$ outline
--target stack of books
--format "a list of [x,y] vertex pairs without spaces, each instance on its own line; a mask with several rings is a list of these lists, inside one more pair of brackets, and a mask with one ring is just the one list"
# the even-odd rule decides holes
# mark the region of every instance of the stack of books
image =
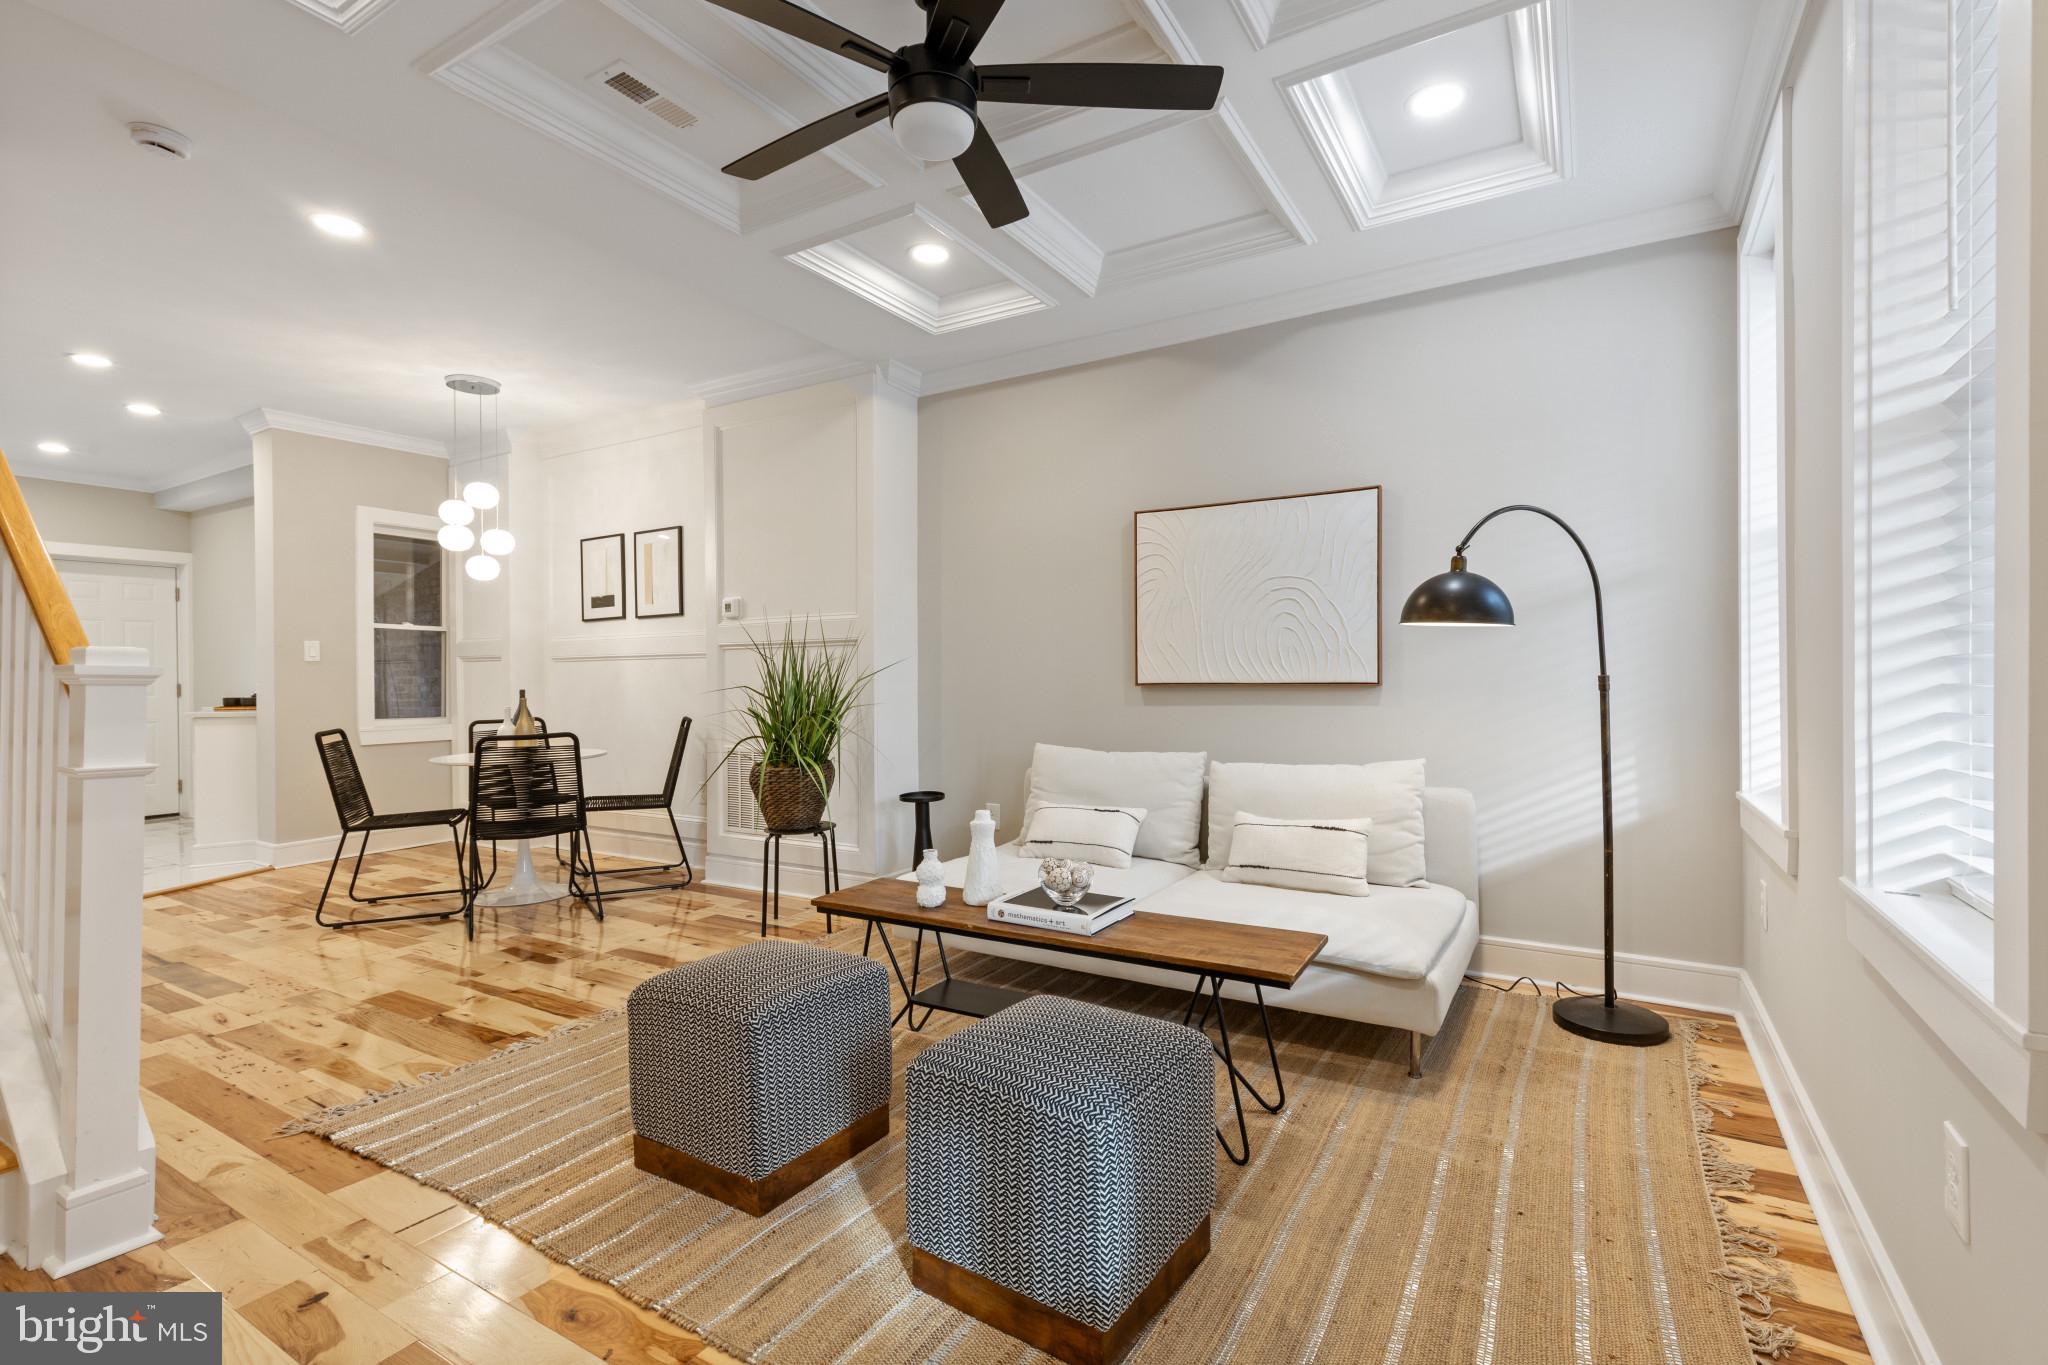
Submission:
[[1070,909],[1055,903],[1042,887],[1034,887],[990,903],[986,910],[991,920],[1081,935],[1091,935],[1133,914],[1132,897],[1088,892]]

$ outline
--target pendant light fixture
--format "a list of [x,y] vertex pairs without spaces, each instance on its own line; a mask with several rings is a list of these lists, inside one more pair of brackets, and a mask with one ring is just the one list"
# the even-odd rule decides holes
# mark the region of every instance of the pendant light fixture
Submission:
[[[438,544],[454,554],[477,550],[464,560],[464,571],[473,581],[488,582],[500,577],[500,558],[510,555],[516,545],[514,535],[500,524],[501,490],[487,479],[473,478],[461,484],[461,496],[444,500],[438,508],[443,525],[437,535]],[[451,424],[450,457],[459,478],[463,458],[461,408],[464,395],[474,398],[474,462],[480,467],[488,454],[496,454],[499,447],[496,397],[502,389],[497,381],[478,375],[452,374],[444,379],[451,392]],[[487,448],[485,440],[485,400],[489,398],[491,439]],[[479,513],[489,513],[490,526],[479,524]]]

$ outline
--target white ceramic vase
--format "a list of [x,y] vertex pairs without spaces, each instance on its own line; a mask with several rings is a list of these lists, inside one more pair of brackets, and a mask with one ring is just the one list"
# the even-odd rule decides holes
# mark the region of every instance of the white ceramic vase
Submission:
[[989,811],[983,809],[976,811],[970,825],[970,845],[964,879],[963,900],[970,906],[986,906],[1002,894],[995,843],[996,824]]
[[945,875],[943,866],[936,857],[935,850],[926,849],[916,871],[917,888],[916,901],[921,908],[933,909],[942,906],[946,899]]

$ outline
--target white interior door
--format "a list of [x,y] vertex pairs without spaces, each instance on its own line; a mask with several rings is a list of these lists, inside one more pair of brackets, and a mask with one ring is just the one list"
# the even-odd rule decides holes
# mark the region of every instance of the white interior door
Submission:
[[58,567],[90,643],[147,649],[150,663],[160,670],[148,691],[149,754],[156,767],[145,783],[145,815],[176,815],[179,809],[178,676],[177,639],[176,570],[170,566],[132,565],[64,559]]

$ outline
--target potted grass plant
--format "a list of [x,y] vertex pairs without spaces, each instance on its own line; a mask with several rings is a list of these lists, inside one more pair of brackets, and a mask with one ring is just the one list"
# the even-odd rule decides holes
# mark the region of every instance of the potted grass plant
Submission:
[[814,638],[811,621],[799,635],[793,617],[785,622],[780,639],[747,637],[758,666],[758,680],[734,686],[741,699],[735,712],[740,732],[706,779],[713,775],[740,750],[751,748],[757,757],[749,781],[764,820],[771,829],[808,829],[817,825],[824,813],[836,774],[834,759],[855,710],[864,704],[877,670],[859,671],[855,663],[859,640],[829,642],[820,628]]

